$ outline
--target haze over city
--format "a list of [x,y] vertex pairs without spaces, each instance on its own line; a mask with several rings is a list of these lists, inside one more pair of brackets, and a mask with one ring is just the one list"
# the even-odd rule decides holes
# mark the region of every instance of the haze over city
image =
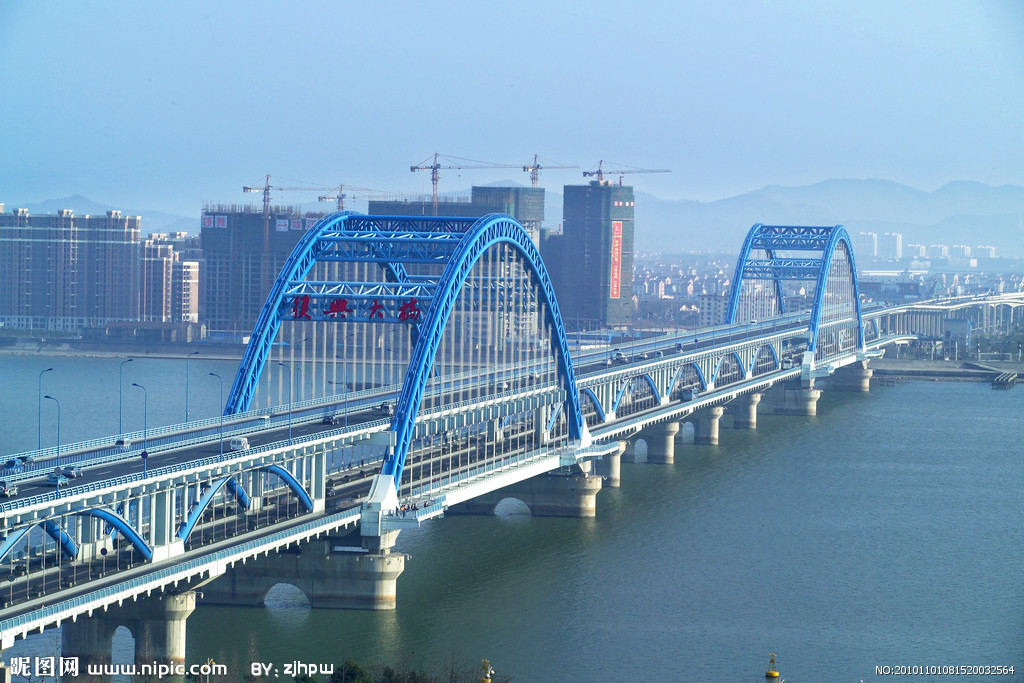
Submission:
[[[930,192],[953,180],[1023,186],[1024,8],[1020,3],[872,2],[821,7],[810,3],[675,3],[431,4],[403,2],[380,6],[352,3],[149,3],[55,4],[14,1],[0,8],[0,86],[6,97],[0,143],[8,161],[0,172],[0,199],[9,207],[77,194],[104,203],[197,217],[203,201],[242,201],[241,186],[259,184],[268,172],[281,185],[355,185],[393,191],[429,193],[429,174],[408,172],[434,152],[497,163],[525,164],[537,153],[554,163],[593,169],[599,160],[639,168],[671,168],[673,173],[635,176],[637,189],[670,200],[716,200],[770,185],[804,185],[835,178],[881,178]],[[527,174],[506,170],[440,172],[442,192],[509,178],[529,183]],[[553,190],[582,181],[579,169],[542,171],[541,185]]]

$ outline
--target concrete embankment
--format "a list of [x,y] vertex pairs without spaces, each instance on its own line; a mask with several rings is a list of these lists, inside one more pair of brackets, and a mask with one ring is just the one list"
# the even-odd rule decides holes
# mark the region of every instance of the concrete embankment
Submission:
[[0,354],[32,356],[126,357],[183,358],[194,352],[199,352],[197,357],[210,359],[239,360],[244,354],[245,346],[240,344],[202,342],[188,343],[144,343],[140,342],[128,343],[94,342],[60,339],[49,340],[0,340]]
[[1017,362],[995,361],[982,363],[966,361],[940,361],[884,358],[872,360],[869,365],[873,372],[874,378],[885,380],[920,381],[966,381],[989,382],[1002,373],[1009,372],[1024,374],[1024,363]]

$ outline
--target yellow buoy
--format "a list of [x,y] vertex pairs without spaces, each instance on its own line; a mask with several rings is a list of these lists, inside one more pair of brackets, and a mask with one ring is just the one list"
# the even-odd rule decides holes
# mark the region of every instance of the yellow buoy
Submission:
[[775,664],[775,654],[770,652],[770,661],[768,670],[766,672],[765,677],[768,679],[776,679],[779,677],[779,673],[776,669]]

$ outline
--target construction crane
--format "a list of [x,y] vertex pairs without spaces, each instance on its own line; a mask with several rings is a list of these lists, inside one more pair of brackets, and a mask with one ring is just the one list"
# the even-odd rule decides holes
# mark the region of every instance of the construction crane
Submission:
[[263,192],[263,261],[264,265],[261,276],[261,285],[265,294],[270,292],[270,285],[271,271],[269,249],[269,233],[270,196],[271,191],[322,191],[330,188],[322,187],[274,187],[270,185],[271,175],[267,174],[264,187],[243,186],[243,192]]
[[538,187],[539,177],[539,172],[542,168],[549,169],[561,169],[580,168],[576,165],[569,166],[565,165],[540,165],[539,156],[535,153],[532,165],[523,165],[522,170],[531,174],[531,183],[534,188]]
[[607,171],[603,169],[603,160],[600,160],[597,171],[583,171],[583,177],[590,177],[596,176],[598,182],[604,182],[604,174],[613,175],[619,175],[619,185],[622,186],[622,175],[626,174],[643,173],[660,173],[671,172],[671,169],[634,169]]
[[[433,164],[429,163],[432,157],[429,157],[419,164],[410,167],[411,172],[431,170],[433,216],[437,215],[439,169],[480,169],[503,168],[518,168],[520,165],[508,164],[497,164],[453,157],[447,157],[434,153],[433,158]],[[442,165],[438,164],[440,158],[450,161],[463,162],[473,162],[470,164],[459,163]]]
[[[335,193],[328,195],[322,195],[318,197],[318,201],[337,201],[337,211],[344,211],[344,199],[389,199],[402,198],[416,196],[421,196],[420,194],[408,193],[392,192],[348,185],[339,185]],[[355,193],[350,195],[349,192]]]

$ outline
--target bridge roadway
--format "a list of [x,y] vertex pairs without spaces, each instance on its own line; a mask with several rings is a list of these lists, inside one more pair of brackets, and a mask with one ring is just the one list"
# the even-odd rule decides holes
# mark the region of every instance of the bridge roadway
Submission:
[[[237,514],[230,524],[214,510],[212,517],[196,526],[199,535],[187,553],[153,564],[138,564],[128,546],[117,546],[115,558],[104,555],[69,565],[64,563],[15,576],[16,563],[12,555],[9,599],[0,624],[5,648],[13,638],[123,599],[123,590],[154,590],[202,575],[208,581],[234,563],[301,540],[358,526],[361,507],[382,454],[376,454],[357,466],[351,460],[331,463],[327,477],[335,477],[324,496],[335,500],[312,512],[303,511],[285,491],[270,492],[265,503],[263,522],[256,512],[256,529],[238,528]],[[688,361],[729,346],[783,335],[797,340],[806,324],[805,315],[797,314],[783,319],[659,337],[622,345],[621,350],[632,358],[609,369],[610,350],[582,353],[577,368],[582,385],[605,376],[633,372],[677,358]],[[292,445],[287,441],[287,413],[280,409],[260,427],[245,429],[255,452],[279,454],[327,438],[366,438],[370,433],[388,430],[377,403],[395,397],[394,387],[363,394],[348,416],[348,429],[321,423],[323,414],[345,410],[344,403],[326,401],[314,406],[304,405],[292,414]],[[808,375],[805,367],[786,368],[710,390],[694,402],[670,401],[618,419],[612,415],[591,430],[595,439],[624,438],[652,424],[683,417],[705,407],[718,405],[743,393],[761,390],[780,381]],[[189,464],[212,468],[221,448],[208,437],[201,443],[153,451],[149,464],[150,474]],[[103,482],[141,478],[142,463],[135,453],[125,453],[87,470],[63,496],[71,498],[77,490],[102,486]],[[37,478],[48,467],[43,453],[35,472],[23,472],[19,497],[2,505],[6,520],[40,498],[54,499],[54,492]],[[422,471],[417,494],[427,493],[423,513],[391,520],[392,528],[401,528],[441,514],[447,505],[437,501],[463,484],[449,477],[435,486],[422,486]],[[426,482],[437,482],[432,466],[455,456],[455,471],[471,469],[472,442],[466,442],[419,458],[419,467],[428,466]],[[913,311],[913,306],[876,309],[864,312],[875,319]],[[897,333],[877,337],[868,344],[871,350],[915,335]],[[857,359],[852,355],[817,373],[819,377]],[[246,459],[247,453],[225,453],[225,461]],[[483,372],[487,382],[501,376],[503,370]],[[89,451],[76,457],[88,463]],[[209,420],[202,430],[211,431]],[[189,434],[187,426],[178,432]]]

